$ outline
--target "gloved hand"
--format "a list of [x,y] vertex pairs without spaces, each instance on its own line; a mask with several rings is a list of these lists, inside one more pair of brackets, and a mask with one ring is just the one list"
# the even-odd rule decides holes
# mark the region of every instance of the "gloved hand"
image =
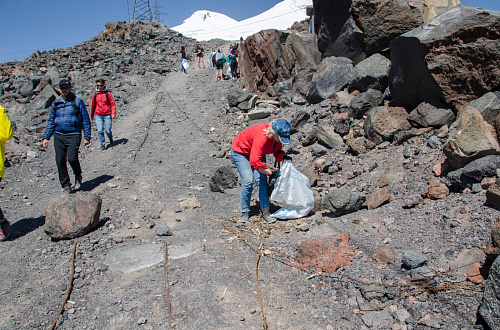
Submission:
[[276,180],[280,175],[280,171],[278,168],[277,170],[273,170],[271,171],[272,173],[270,177],[270,180],[274,180],[272,179]]
[[291,162],[292,161],[292,157],[288,156],[290,155],[286,155],[284,156],[283,157],[283,161],[287,160]]

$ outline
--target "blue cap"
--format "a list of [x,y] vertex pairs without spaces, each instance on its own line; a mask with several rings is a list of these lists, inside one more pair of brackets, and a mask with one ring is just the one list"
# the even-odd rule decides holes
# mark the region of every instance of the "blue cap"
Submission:
[[289,122],[284,119],[276,119],[272,124],[272,128],[276,134],[278,134],[281,143],[284,144],[289,144],[291,143],[290,136],[291,126]]

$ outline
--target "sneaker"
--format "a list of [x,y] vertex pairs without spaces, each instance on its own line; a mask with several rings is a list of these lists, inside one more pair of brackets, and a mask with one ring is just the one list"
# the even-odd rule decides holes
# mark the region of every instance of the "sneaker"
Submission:
[[6,220],[3,221],[5,222],[1,223],[0,230],[0,241],[3,241],[7,239],[10,233],[10,222]]
[[74,190],[79,190],[81,189],[82,181],[82,175],[80,175],[75,177],[75,183],[72,188]]
[[266,222],[271,224],[276,222],[276,218],[272,217],[270,212],[268,211],[266,211],[266,212],[262,214],[262,217]]
[[65,193],[67,194],[71,194],[75,192],[74,191],[72,187],[73,186],[67,186],[63,188]]
[[249,212],[242,212],[241,217],[240,215],[239,221],[248,221],[249,219]]
[[100,150],[105,150],[106,148],[104,144],[100,146]]

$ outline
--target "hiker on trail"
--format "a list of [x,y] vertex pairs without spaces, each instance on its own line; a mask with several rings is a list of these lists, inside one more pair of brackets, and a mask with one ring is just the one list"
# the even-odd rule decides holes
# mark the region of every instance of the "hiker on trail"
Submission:
[[223,71],[224,63],[226,62],[226,58],[221,48],[219,48],[217,54],[215,55],[216,59],[216,67],[217,71],[216,72],[216,76],[215,81],[220,80],[218,79],[223,80]]
[[211,66],[212,67],[216,67],[216,63],[215,56],[216,55],[215,48],[213,48],[212,51],[209,56],[209,62]]
[[276,178],[280,175],[278,171],[271,171],[265,163],[267,154],[273,154],[277,161],[280,162],[284,159],[289,158],[282,149],[283,144],[290,144],[290,137],[291,125],[284,119],[278,119],[269,124],[258,124],[244,130],[232,140],[231,150],[231,154],[233,161],[237,168],[242,181],[240,196],[240,206],[241,212],[240,221],[248,221],[250,208],[250,204],[254,181],[257,184],[259,200],[263,219],[271,224],[276,221],[271,215],[269,211],[269,201],[267,175],[271,178]]
[[187,61],[187,57],[186,55],[185,48],[183,45],[181,48],[181,72],[183,72],[187,74],[187,72],[185,68],[184,67],[184,62]]
[[230,64],[232,78],[233,80],[238,78],[238,73],[237,75],[238,67],[238,62],[237,58],[238,56],[237,45],[230,50],[230,57],[232,58]]
[[[13,132],[11,123],[8,117],[4,108],[0,105],[0,168],[0,181],[1,183],[4,173],[4,169],[5,147],[5,142],[13,137]],[[10,222],[6,220],[0,207],[0,241],[6,240],[10,233]]]
[[[67,79],[62,79],[59,83],[59,87],[60,95],[52,104],[44,136],[43,135],[42,146],[46,149],[48,148],[49,140],[54,135],[54,144],[56,164],[58,169],[60,183],[66,193],[73,193],[76,189],[80,189],[82,181],[82,172],[78,156],[79,149],[82,137],[81,134],[83,129],[84,143],[85,147],[90,144],[91,134],[91,122],[86,108],[84,102],[71,92],[71,82]],[[68,173],[67,164],[67,160],[72,168],[75,178],[75,185],[72,187]]]
[[92,96],[91,110],[90,117],[92,121],[95,116],[95,121],[101,146],[101,150],[106,150],[104,132],[105,132],[109,140],[108,148],[113,146],[112,123],[112,119],[114,119],[116,115],[116,108],[114,100],[110,92],[106,88],[105,81],[102,77],[96,80],[96,87],[97,91]]
[[198,44],[196,52],[198,59],[198,67],[201,68],[201,64],[203,64],[203,68],[205,68],[205,64],[203,60],[203,49],[200,44],[199,46]]

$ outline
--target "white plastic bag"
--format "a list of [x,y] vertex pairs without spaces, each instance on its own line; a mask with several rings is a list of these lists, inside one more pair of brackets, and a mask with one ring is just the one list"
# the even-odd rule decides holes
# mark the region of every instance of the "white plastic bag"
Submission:
[[188,60],[182,59],[182,65],[186,71],[189,67],[189,63],[186,61]]
[[280,219],[293,219],[307,216],[314,206],[314,197],[310,185],[309,179],[303,174],[296,170],[291,161],[285,161],[280,171],[280,175],[276,181],[273,191],[270,198],[272,200],[281,204],[285,204],[286,205],[271,215],[273,217]]

